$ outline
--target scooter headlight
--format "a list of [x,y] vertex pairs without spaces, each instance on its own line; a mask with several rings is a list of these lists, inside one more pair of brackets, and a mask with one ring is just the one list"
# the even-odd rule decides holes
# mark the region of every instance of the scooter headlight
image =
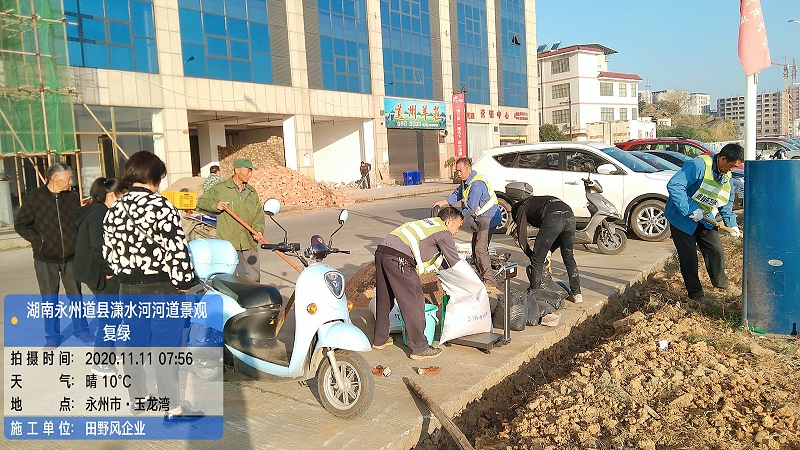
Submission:
[[344,294],[344,277],[340,272],[336,271],[331,271],[326,273],[325,273],[324,277],[326,284],[330,291],[336,298],[341,299]]
[[317,305],[314,303],[310,303],[307,307],[307,311],[310,315],[314,315],[317,311]]

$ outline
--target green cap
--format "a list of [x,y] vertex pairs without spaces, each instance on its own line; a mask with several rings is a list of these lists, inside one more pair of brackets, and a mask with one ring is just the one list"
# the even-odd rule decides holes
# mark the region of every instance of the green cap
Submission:
[[247,168],[254,169],[254,167],[252,161],[248,158],[239,158],[234,161],[233,165],[234,169],[241,168]]

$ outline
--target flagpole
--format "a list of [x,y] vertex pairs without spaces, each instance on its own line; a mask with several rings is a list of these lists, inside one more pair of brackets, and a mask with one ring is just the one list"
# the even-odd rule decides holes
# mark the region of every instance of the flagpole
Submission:
[[757,74],[746,75],[745,98],[744,144],[745,154],[745,160],[756,160],[755,146],[756,142],[756,125],[757,103]]

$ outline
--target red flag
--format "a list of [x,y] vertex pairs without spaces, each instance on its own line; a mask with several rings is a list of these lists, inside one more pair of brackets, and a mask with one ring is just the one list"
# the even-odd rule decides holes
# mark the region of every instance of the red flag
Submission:
[[740,20],[738,46],[738,54],[745,73],[749,76],[771,65],[765,25],[761,7],[760,0],[740,0]]

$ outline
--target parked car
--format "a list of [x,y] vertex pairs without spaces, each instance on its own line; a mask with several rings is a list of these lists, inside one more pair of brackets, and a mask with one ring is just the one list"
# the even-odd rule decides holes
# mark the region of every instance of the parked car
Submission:
[[[737,167],[732,172],[732,184],[735,191],[734,209],[740,209],[743,207],[744,195],[744,170]],[[685,162],[694,159],[676,152],[651,150],[645,152],[665,159],[681,167],[682,167]]]
[[782,138],[756,138],[756,154],[761,154],[764,159],[769,159],[775,155],[780,149],[785,150],[787,159],[800,159],[800,148],[794,145],[790,140]]
[[666,160],[657,156],[646,152],[640,151],[629,151],[629,153],[643,160],[651,165],[655,168],[662,171],[668,170],[672,171],[676,171],[680,169],[680,166]]
[[589,216],[582,180],[589,171],[593,179],[598,180],[604,188],[603,194],[623,215],[624,222],[638,238],[648,241],[662,241],[670,236],[669,224],[663,214],[668,194],[666,185],[673,172],[659,171],[643,161],[619,149],[600,142],[540,142],[497,147],[486,150],[472,167],[484,176],[497,194],[504,220],[498,228],[504,230],[510,216],[511,203],[505,192],[506,184],[513,182],[528,182],[534,189],[534,195],[552,195],[562,199],[572,208],[579,222],[588,220]]
[[698,156],[702,154],[710,155],[714,155],[716,151],[698,140],[676,137],[664,137],[662,138],[652,138],[631,140],[614,144],[619,148],[626,151],[660,150],[676,152],[692,157]]

